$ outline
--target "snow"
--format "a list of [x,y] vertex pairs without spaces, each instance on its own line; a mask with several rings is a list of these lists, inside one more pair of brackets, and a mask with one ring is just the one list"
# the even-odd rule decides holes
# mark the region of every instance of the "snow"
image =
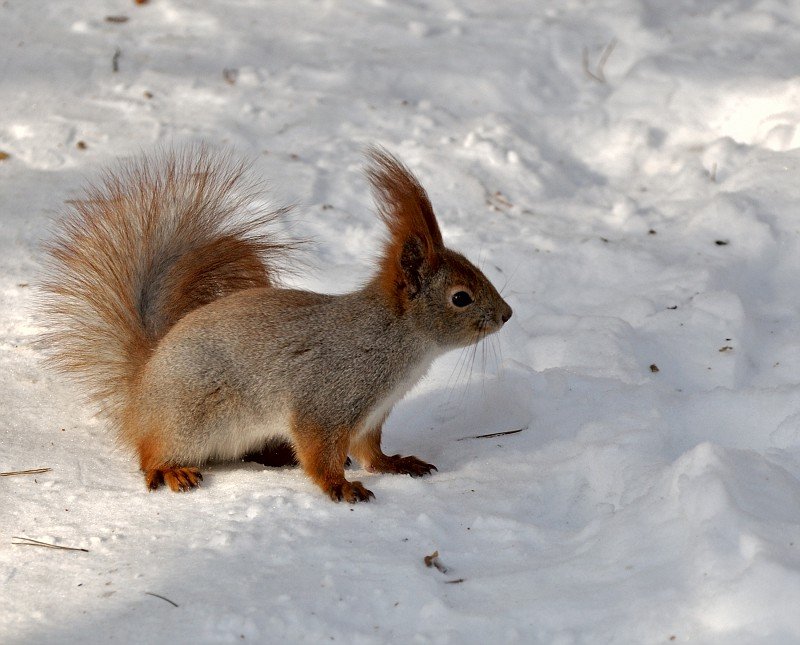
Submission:
[[[800,102],[800,8],[782,0],[541,2],[422,0],[393,2],[167,0],[64,3],[6,0],[0,3],[0,150],[10,155],[0,162],[0,472],[48,466],[46,474],[0,478],[0,643],[266,642],[431,643],[800,643],[800,247]],[[364,146],[381,143],[406,160],[429,190],[447,242],[481,264],[516,311],[508,326],[475,351],[445,356],[391,414],[385,433],[386,449],[430,460],[440,471],[422,480],[352,470],[377,496],[370,504],[333,504],[299,471],[241,463],[206,467],[204,486],[191,494],[146,493],[133,458],[120,450],[69,382],[43,368],[31,343],[39,329],[33,312],[34,284],[50,219],[84,184],[119,157],[200,140],[235,149],[268,178],[274,203],[297,203],[286,231],[315,240],[293,285],[331,292],[347,291],[366,278],[381,235],[362,172]],[[89,551],[60,551],[12,544],[15,535]],[[424,566],[423,557],[437,551],[446,572]],[[473,436],[522,429],[520,433],[477,439]]]

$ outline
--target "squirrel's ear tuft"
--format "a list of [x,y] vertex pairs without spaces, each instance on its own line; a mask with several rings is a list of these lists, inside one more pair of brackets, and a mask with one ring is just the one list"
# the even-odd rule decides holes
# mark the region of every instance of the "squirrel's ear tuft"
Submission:
[[417,236],[427,247],[427,252],[433,254],[443,246],[443,240],[433,210],[426,192],[408,168],[384,149],[377,147],[370,147],[367,152],[370,162],[367,171],[380,216],[388,228],[393,240],[403,241],[412,235]]
[[434,270],[438,264],[440,251],[443,246],[443,241],[433,210],[426,192],[408,168],[384,149],[377,147],[370,147],[367,152],[370,163],[366,172],[372,188],[379,215],[387,227],[390,235],[385,251],[381,269],[384,286],[394,294],[411,299],[420,288],[423,269]]

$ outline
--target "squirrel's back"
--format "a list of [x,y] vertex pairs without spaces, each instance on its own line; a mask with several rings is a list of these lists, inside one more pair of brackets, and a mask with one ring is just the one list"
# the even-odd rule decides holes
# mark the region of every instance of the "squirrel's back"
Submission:
[[48,260],[42,285],[45,332],[41,340],[49,350],[49,360],[60,370],[74,374],[115,425],[119,423],[138,373],[161,338],[185,313],[241,289],[270,286],[274,280],[274,264],[286,247],[267,236],[263,227],[283,211],[253,210],[252,205],[260,187],[248,177],[246,164],[232,162],[229,156],[199,146],[146,158],[142,157],[107,173],[99,184],[90,186],[81,198],[69,202],[69,208],[58,223],[53,239],[46,245]]

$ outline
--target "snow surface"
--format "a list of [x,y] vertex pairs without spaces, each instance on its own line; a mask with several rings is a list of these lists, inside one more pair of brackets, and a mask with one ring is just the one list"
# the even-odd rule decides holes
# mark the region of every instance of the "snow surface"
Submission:
[[[800,5],[787,0],[616,0],[543,2],[502,0],[325,1],[187,0],[48,2],[6,0],[0,3],[0,150],[10,155],[0,165],[0,472],[49,466],[46,474],[0,478],[0,643],[223,643],[227,642],[464,643],[800,643],[800,170]],[[270,180],[274,202],[299,204],[286,227],[317,242],[297,286],[328,291],[348,291],[365,278],[381,235],[362,172],[363,148],[377,141],[403,157],[429,189],[447,241],[480,264],[506,295],[516,313],[502,332],[475,352],[445,356],[390,416],[385,437],[387,451],[415,454],[440,468],[424,481],[352,470],[377,496],[370,504],[333,504],[298,470],[235,463],[210,467],[199,492],[147,494],[133,458],[121,452],[69,383],[42,368],[31,342],[38,330],[31,309],[41,241],[52,215],[112,160],[163,146],[200,140],[236,149]],[[72,552],[12,545],[14,535],[89,550]],[[445,574],[422,563],[436,549]],[[522,429],[520,433],[479,440],[463,437]]]

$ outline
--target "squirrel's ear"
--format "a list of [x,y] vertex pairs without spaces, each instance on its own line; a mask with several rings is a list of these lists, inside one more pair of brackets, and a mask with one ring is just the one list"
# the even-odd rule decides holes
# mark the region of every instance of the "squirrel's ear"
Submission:
[[367,171],[380,217],[386,225],[390,236],[385,249],[381,269],[385,289],[393,296],[412,297],[419,291],[424,272],[435,270],[439,262],[443,241],[433,210],[426,192],[407,167],[386,151],[376,146],[367,150],[370,161]]
[[422,285],[425,261],[425,250],[422,241],[412,234],[404,243],[402,247],[399,259],[399,265],[402,272],[404,290],[408,298],[413,298],[418,294],[421,289]]
[[433,210],[426,192],[408,168],[388,152],[378,147],[373,147],[368,150],[368,156],[371,162],[367,169],[367,175],[372,187],[379,214],[389,230],[393,242],[401,246],[410,235],[415,235],[423,243],[428,260],[433,262],[433,257],[444,244]]

